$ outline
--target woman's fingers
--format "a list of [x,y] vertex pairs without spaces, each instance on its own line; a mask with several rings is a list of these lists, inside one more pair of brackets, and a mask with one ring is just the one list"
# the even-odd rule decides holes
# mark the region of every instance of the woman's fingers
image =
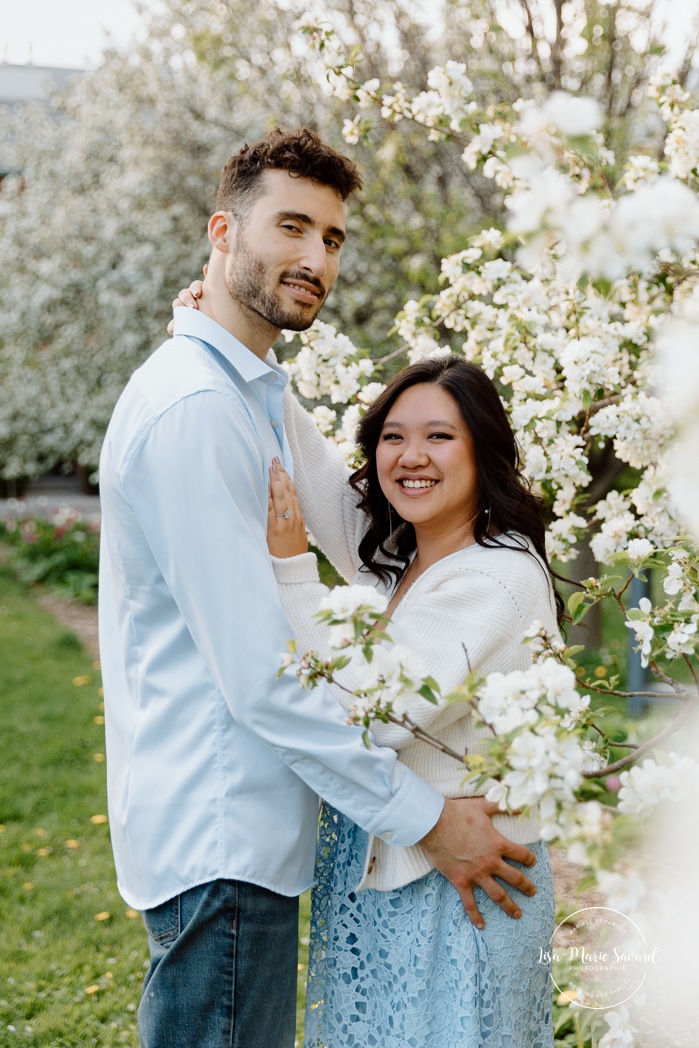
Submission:
[[188,288],[181,289],[176,299],[173,300],[172,305],[173,309],[181,307],[192,308],[198,308],[198,299],[203,295],[203,282],[198,279],[193,281]]
[[283,515],[289,508],[287,502],[287,492],[285,488],[281,474],[275,470],[274,465],[270,471],[270,495],[275,513]]
[[308,547],[303,515],[293,482],[279,460],[275,457],[270,468],[270,479],[268,505],[268,521],[267,536],[270,552],[277,557],[290,557],[306,552]]

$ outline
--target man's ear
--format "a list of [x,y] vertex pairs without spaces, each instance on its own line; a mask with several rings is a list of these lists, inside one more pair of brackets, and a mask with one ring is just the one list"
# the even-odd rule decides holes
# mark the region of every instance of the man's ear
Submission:
[[225,254],[229,253],[235,238],[238,224],[232,213],[227,211],[220,211],[213,214],[209,220],[208,227],[208,236],[212,247]]

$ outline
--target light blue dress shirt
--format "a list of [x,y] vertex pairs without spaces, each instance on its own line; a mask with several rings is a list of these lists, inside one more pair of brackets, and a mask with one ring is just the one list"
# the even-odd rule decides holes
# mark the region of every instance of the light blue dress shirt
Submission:
[[284,371],[272,362],[261,361],[218,324],[197,310],[175,310],[175,334],[132,376],[114,411],[101,456],[102,550],[100,572],[100,646],[105,695],[109,816],[120,893],[132,907],[148,909],[198,884],[221,878],[241,879],[290,896],[304,891],[312,881],[319,794],[370,832],[398,845],[414,844],[437,822],[444,799],[399,763],[393,750],[364,747],[361,728],[347,727],[344,713],[323,688],[304,692],[291,670],[277,680],[281,657],[294,631],[282,611],[266,542],[268,467],[275,454],[292,470],[283,430]]

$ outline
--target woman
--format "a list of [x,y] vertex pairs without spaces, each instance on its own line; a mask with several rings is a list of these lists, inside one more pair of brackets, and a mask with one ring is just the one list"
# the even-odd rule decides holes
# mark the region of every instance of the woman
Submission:
[[[540,504],[521,481],[514,436],[495,387],[479,368],[454,355],[412,364],[397,376],[362,417],[357,435],[366,463],[349,478],[337,449],[323,438],[301,407],[289,396],[285,429],[293,452],[299,494],[279,464],[271,472],[268,539],[283,600],[301,647],[327,652],[327,629],[313,618],[326,588],[319,583],[315,556],[307,552],[304,522],[345,579],[373,586],[388,597],[389,635],[417,655],[446,696],[472,671],[479,676],[527,668],[531,660],[522,635],[535,619],[555,633],[558,605],[546,559]],[[312,914],[305,1048],[544,1048],[553,1044],[549,972],[539,959],[553,932],[554,902],[550,866],[535,815],[494,817],[497,830],[534,850],[538,864],[527,872],[537,885],[537,897],[522,900],[522,917],[515,922],[477,889],[484,930],[471,925],[453,888],[431,865],[419,847],[397,848],[368,836],[343,815],[323,806]],[[469,795],[459,763],[398,726],[375,722],[374,741],[398,749],[401,760],[448,797]],[[435,706],[417,697],[408,708],[412,719],[457,752],[476,752],[481,738],[466,702]],[[337,677],[351,691],[351,665]],[[353,698],[336,686],[337,700],[349,707]]]

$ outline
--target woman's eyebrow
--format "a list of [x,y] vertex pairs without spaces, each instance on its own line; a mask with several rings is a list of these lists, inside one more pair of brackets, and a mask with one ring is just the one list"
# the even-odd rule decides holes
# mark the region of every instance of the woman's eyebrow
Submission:
[[[430,420],[426,420],[420,424],[425,427],[432,427],[437,426],[445,428],[449,428],[456,431],[459,428],[449,421],[437,419]],[[383,428],[389,428],[393,427],[398,428],[404,428],[404,423],[397,421],[385,421]]]

